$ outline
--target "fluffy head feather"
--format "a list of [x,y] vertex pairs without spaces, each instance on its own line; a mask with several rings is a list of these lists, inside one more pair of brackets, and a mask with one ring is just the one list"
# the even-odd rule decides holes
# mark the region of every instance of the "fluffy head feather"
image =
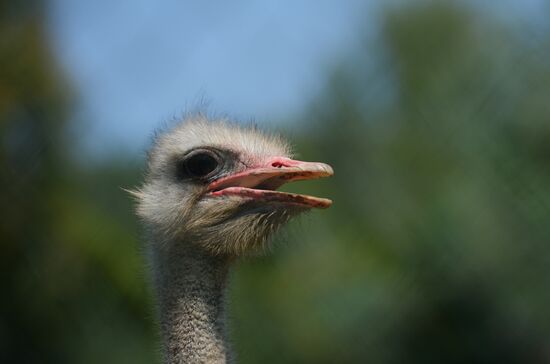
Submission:
[[[205,197],[208,184],[212,179],[234,174],[259,165],[274,157],[290,157],[290,146],[278,136],[265,134],[254,128],[238,126],[225,120],[211,121],[200,115],[185,120],[170,130],[158,135],[149,153],[147,172],[144,185],[132,193],[138,200],[138,214],[157,237],[157,243],[178,241],[182,244],[195,244],[214,254],[239,255],[264,245],[274,231],[296,214],[307,209],[303,206],[281,203],[244,199],[239,196]],[[188,155],[198,149],[205,149],[214,151],[221,161],[222,167],[209,179],[194,179],[182,174],[181,163]]]

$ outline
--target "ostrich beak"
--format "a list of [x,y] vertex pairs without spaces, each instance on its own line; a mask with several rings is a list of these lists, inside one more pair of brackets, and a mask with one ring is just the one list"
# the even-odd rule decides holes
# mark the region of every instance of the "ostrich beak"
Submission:
[[280,202],[300,205],[306,207],[327,208],[332,204],[332,200],[306,195],[297,194],[275,191],[282,185],[289,182],[301,180],[307,180],[333,176],[333,171],[332,167],[324,163],[316,162],[307,162],[295,160],[283,157],[275,157],[256,167],[247,169],[238,173],[223,177],[212,182],[208,187],[209,196],[217,196],[236,195],[251,199],[262,200],[270,202]]

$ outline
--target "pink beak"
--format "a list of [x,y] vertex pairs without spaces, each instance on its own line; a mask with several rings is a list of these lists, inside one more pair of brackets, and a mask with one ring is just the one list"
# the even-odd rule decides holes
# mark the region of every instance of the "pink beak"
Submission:
[[307,207],[326,208],[333,204],[331,200],[312,196],[288,193],[276,191],[276,189],[286,183],[293,181],[314,179],[326,177],[333,175],[333,169],[328,165],[324,163],[298,161],[283,157],[276,157],[267,161],[258,167],[248,169],[244,171],[231,175],[223,177],[211,183],[208,187],[209,194],[213,196],[236,195],[251,199],[257,199],[275,202],[282,202],[301,205]]

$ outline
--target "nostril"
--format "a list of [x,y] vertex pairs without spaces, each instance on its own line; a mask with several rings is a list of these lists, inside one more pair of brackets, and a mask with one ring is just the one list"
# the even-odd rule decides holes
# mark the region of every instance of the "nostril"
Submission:
[[273,162],[272,165],[272,167],[276,168],[280,168],[284,166],[283,165],[281,162]]

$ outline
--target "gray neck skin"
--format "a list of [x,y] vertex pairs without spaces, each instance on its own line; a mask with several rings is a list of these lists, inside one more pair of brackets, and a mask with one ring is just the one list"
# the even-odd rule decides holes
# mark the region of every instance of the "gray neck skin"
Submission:
[[152,252],[153,267],[155,276],[160,314],[160,322],[163,345],[163,350],[166,363],[224,363],[229,362],[229,352],[225,339],[225,309],[224,297],[229,265],[229,258],[213,256],[183,241],[174,241],[164,247]]

